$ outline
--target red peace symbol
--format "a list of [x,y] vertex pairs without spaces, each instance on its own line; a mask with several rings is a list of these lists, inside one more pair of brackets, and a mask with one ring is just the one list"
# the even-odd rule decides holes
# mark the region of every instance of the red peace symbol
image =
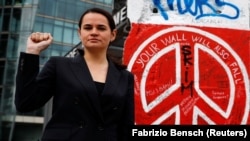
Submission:
[[128,69],[134,72],[136,81],[135,85],[136,115],[136,124],[224,124],[246,124],[249,111],[249,96],[247,88],[249,85],[246,69],[240,58],[228,44],[220,38],[208,32],[196,28],[188,27],[174,27],[162,30],[156,33],[142,43],[134,53],[128,64]]

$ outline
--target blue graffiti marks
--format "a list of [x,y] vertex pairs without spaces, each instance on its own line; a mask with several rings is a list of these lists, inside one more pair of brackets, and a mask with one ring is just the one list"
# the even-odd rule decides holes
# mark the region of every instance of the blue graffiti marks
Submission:
[[[166,0],[166,4],[162,3],[162,0],[153,0],[153,3],[156,8],[160,11],[160,13],[165,20],[167,20],[169,19],[168,14],[166,8],[172,11],[174,11],[174,5],[175,1],[177,6],[176,6],[179,13],[182,14],[190,13],[191,15],[195,17],[195,19],[199,19],[203,17],[213,16],[214,17],[221,17],[231,19],[235,19],[239,17],[239,15],[240,11],[238,7],[230,3],[226,2],[223,1],[225,0],[214,0],[214,2],[212,5],[211,0]],[[222,12],[219,10],[217,10],[219,6],[221,9],[222,7],[232,9],[230,10],[234,12],[230,12],[235,14],[233,15],[220,13]],[[206,9],[206,10],[203,9],[207,8]]]

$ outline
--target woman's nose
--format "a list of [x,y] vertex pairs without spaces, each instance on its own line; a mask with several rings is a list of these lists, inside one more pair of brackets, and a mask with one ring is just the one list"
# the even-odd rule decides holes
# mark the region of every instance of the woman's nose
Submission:
[[91,34],[96,35],[98,34],[98,30],[95,28],[94,27],[91,31]]

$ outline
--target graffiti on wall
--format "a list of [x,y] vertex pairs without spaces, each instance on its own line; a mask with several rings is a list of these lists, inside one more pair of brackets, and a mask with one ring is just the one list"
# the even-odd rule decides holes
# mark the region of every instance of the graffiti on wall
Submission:
[[[250,124],[249,111],[250,107],[249,88],[249,76],[250,72],[249,63],[249,15],[248,0],[239,1],[235,0],[228,1],[224,0],[140,0],[137,1],[127,0],[128,16],[131,22],[131,30],[126,40],[124,48],[124,60],[128,65],[128,69],[135,74],[135,102],[136,124],[144,124],[148,125],[155,124],[192,124],[196,125],[203,124]],[[135,9],[133,5],[137,6]]]

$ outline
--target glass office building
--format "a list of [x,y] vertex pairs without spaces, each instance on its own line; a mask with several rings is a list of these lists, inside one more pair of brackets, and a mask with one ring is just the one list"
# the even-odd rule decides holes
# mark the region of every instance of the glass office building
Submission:
[[[50,101],[42,108],[33,112],[27,113],[20,113],[16,112],[14,103],[15,81],[16,70],[18,62],[17,62],[20,52],[25,50],[27,37],[33,32],[39,31],[40,32],[50,32],[53,36],[53,42],[48,49],[43,52],[40,56],[40,67],[41,69],[50,56],[64,56],[70,52],[76,47],[81,45],[77,33],[77,24],[81,14],[87,9],[93,7],[99,7],[108,11],[115,15],[116,19],[115,19],[118,26],[123,28],[122,32],[130,28],[126,26],[127,22],[125,14],[126,6],[124,6],[127,0],[0,0],[0,141],[38,141],[44,126],[50,115]],[[123,34],[119,34],[119,36],[115,43],[110,48],[119,56],[121,55],[123,46],[124,38],[128,33]]]

